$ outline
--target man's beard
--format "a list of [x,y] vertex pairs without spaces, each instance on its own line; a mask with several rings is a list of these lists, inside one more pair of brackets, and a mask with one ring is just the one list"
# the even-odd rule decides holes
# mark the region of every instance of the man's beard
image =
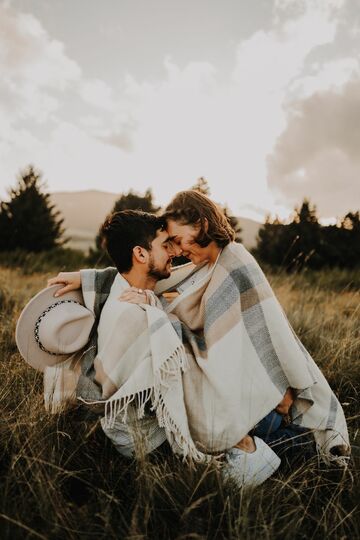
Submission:
[[149,267],[147,275],[152,278],[156,279],[156,281],[170,277],[171,273],[171,271],[165,267],[162,269],[157,268],[154,263],[153,258],[151,255],[149,263]]

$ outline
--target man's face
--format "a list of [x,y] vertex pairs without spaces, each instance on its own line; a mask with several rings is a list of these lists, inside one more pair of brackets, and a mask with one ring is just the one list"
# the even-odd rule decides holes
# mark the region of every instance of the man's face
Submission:
[[169,236],[167,232],[158,230],[155,238],[151,244],[151,250],[149,251],[148,272],[148,276],[152,277],[158,280],[168,278],[171,273],[171,261],[174,256],[171,243],[169,240]]

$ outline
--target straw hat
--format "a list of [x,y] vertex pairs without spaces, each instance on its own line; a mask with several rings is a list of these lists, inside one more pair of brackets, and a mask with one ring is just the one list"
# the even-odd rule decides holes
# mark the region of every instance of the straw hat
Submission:
[[23,309],[16,326],[16,343],[22,357],[34,368],[43,371],[46,366],[53,366],[66,360],[74,353],[82,349],[87,343],[95,319],[93,313],[85,307],[81,291],[71,291],[56,299],[53,294],[62,286],[54,285],[39,292]]

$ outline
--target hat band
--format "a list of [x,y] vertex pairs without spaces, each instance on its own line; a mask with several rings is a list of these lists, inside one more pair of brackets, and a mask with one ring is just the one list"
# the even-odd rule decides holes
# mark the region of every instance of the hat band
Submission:
[[42,320],[48,312],[49,312],[54,308],[59,305],[67,303],[73,303],[81,305],[79,301],[73,300],[62,300],[56,302],[52,304],[45,310],[44,310],[38,318],[35,324],[34,334],[35,340],[41,350],[46,353],[51,355],[58,356],[62,356],[62,354],[61,353],[57,353],[47,350],[42,344],[39,337],[39,327]]

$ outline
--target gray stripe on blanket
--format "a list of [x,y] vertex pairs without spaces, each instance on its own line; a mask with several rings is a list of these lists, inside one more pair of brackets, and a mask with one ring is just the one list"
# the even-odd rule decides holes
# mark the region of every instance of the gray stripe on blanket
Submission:
[[239,300],[241,294],[255,287],[264,281],[263,275],[255,264],[251,263],[251,264],[232,270],[222,283],[207,302],[206,308],[207,314],[205,324],[205,334],[216,320],[232,306],[236,302]]
[[101,400],[102,396],[102,391],[100,387],[89,377],[81,374],[77,385],[76,392],[77,397],[80,397],[84,399],[91,400],[89,401]]
[[[90,400],[100,400],[102,395],[102,390],[99,385],[95,382],[95,375],[94,362],[97,352],[97,324],[95,324],[91,332],[90,339],[85,352],[81,360],[81,374],[77,385],[76,392],[77,397],[81,397]],[[114,280],[118,271],[114,268],[108,268],[98,272],[94,272],[89,275],[87,273],[83,276],[84,280],[82,287],[85,292],[99,291],[95,297],[95,303],[93,307],[97,323],[99,319],[102,308],[106,301],[110,292]]]
[[212,325],[235,303],[239,301],[240,297],[239,290],[230,274],[222,283],[206,303],[206,314],[204,328],[205,336]]
[[298,337],[295,333],[292,327],[289,325],[295,336],[297,342],[307,361],[307,362],[311,362],[312,361],[312,357]]
[[171,319],[170,321],[172,325],[180,340],[182,340],[182,326],[180,321],[178,320],[173,320]]
[[251,264],[232,270],[229,275],[218,288],[206,304],[206,318],[204,328],[206,334],[211,326],[236,302],[238,302],[242,294],[251,289],[253,295],[257,297],[257,302],[250,308],[243,312],[243,320],[250,339],[254,347],[258,357],[273,383],[282,394],[290,385],[288,380],[282,368],[278,357],[272,342],[266,321],[256,289],[256,286],[264,282],[264,276],[256,264],[252,263]]
[[338,406],[338,402],[334,394],[332,392],[331,396],[329,414],[326,429],[334,429],[336,423],[336,419]]
[[272,342],[263,311],[260,305],[256,305],[243,313],[244,323],[248,333],[249,337],[262,364],[273,383],[282,394],[286,391],[290,384],[283,370]]
[[163,316],[164,317],[160,317],[153,323],[152,323],[149,329],[149,331],[150,335],[154,334],[154,333],[165,325],[169,323],[169,321],[167,317]]
[[170,319],[170,320],[165,316],[161,316],[163,317],[160,317],[153,323],[149,329],[150,334],[154,333],[164,326],[170,322],[178,337],[182,342],[183,337],[182,330],[182,325],[180,321],[175,319]]

